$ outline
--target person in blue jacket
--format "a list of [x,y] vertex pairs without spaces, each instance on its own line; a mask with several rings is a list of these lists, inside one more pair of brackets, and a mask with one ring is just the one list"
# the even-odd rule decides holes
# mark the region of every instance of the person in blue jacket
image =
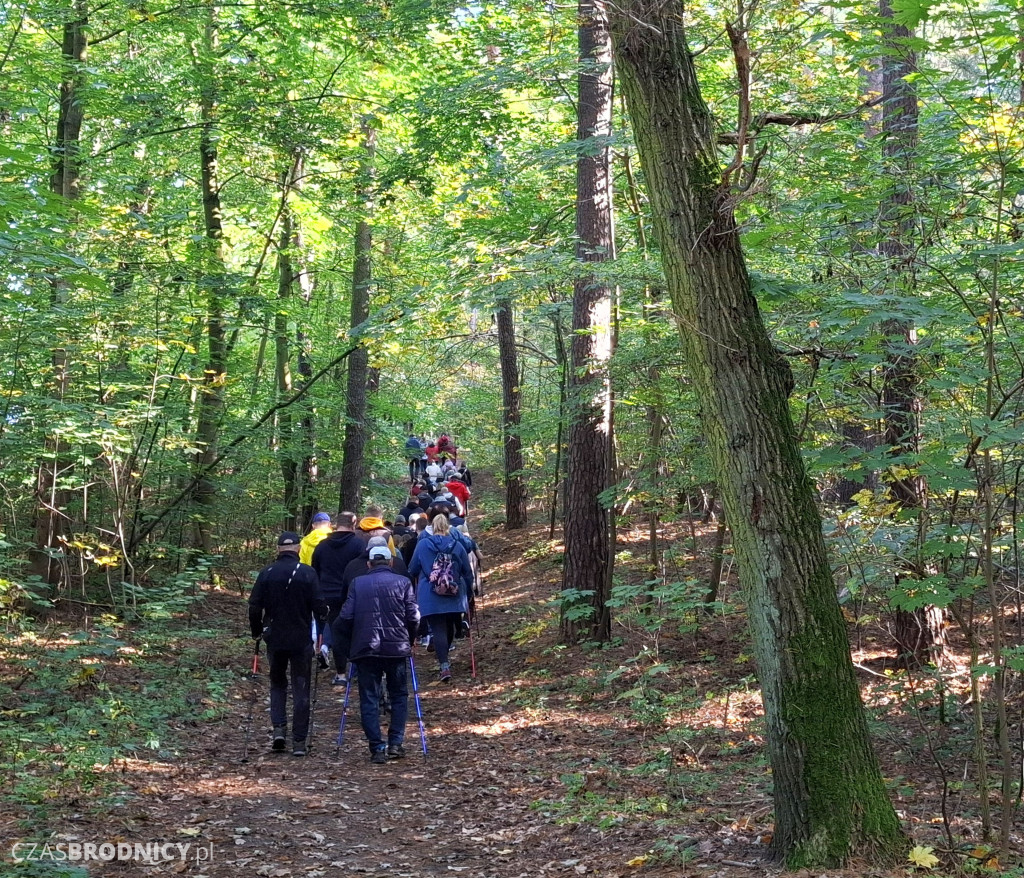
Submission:
[[[451,682],[451,668],[449,660],[449,648],[456,626],[461,620],[462,615],[469,612],[468,597],[473,581],[472,569],[465,548],[451,533],[448,518],[438,514],[431,522],[432,533],[423,532],[417,540],[408,575],[418,578],[416,594],[420,612],[429,627],[439,664],[439,680],[446,683]],[[443,553],[451,555],[453,575],[458,585],[458,593],[450,596],[438,595],[433,589],[430,577],[436,559]]]

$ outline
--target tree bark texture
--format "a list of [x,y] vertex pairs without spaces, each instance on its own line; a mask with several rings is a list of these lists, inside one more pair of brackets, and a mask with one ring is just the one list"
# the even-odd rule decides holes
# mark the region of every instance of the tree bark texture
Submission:
[[523,529],[527,524],[528,498],[523,476],[524,465],[520,432],[522,401],[515,338],[514,316],[511,303],[507,298],[499,301],[496,316],[499,356],[502,381],[503,421],[504,475],[506,494],[506,530]]
[[[286,204],[283,212],[278,257],[278,300],[274,312],[275,356],[275,381],[278,399],[288,398],[294,390],[291,367],[291,348],[289,330],[289,312],[295,279],[290,249],[293,217]],[[295,530],[297,518],[299,468],[296,458],[298,450],[291,410],[283,410],[277,418],[277,454],[283,482],[283,506],[285,513],[282,525],[285,530]],[[283,180],[285,201],[290,183],[290,174],[286,172]]]
[[[220,432],[225,405],[224,392],[227,369],[227,343],[224,316],[227,276],[225,262],[220,191],[218,177],[218,132],[215,87],[212,71],[203,71],[207,77],[201,95],[201,126],[199,130],[199,145],[204,226],[206,242],[200,286],[206,302],[206,326],[207,356],[199,399],[196,432],[196,445],[200,450],[194,461],[194,471],[203,474],[194,489],[196,540],[198,547],[205,553],[214,552],[217,489],[211,463],[217,458]],[[216,44],[215,8],[210,5],[204,39],[204,57],[211,65]]]
[[771,345],[752,293],[728,192],[723,186],[711,116],[700,94],[693,59],[685,40],[681,6],[661,0],[625,0],[614,7],[611,22],[617,62],[644,169],[667,282],[702,411],[748,609],[763,698],[769,755],[773,772],[776,825],[772,849],[792,867],[837,865],[855,855],[887,860],[898,856],[904,841],[872,749],[822,534],[813,488],[801,458],[787,400],[793,384],[788,366]]
[[[54,165],[50,183],[51,193],[68,202],[76,200],[80,194],[81,162],[80,136],[84,118],[83,90],[88,49],[88,12],[84,2],[75,2],[72,18],[64,23],[61,48],[62,74],[56,135],[54,145]],[[69,532],[67,508],[71,493],[61,487],[61,472],[66,476],[72,465],[62,455],[59,439],[49,435],[45,442],[45,453],[37,468],[36,487],[35,549],[30,570],[52,585],[58,586],[63,578],[63,568],[52,555],[63,550],[62,540]],[[57,403],[64,402],[70,386],[70,355],[61,338],[54,345],[51,361],[53,373],[53,397]],[[68,303],[71,293],[67,283],[58,278],[51,286],[51,306],[61,309]]]
[[[886,52],[882,59],[882,158],[891,189],[881,206],[881,252],[885,260],[887,292],[912,296],[915,288],[913,238],[915,233],[914,201],[911,182],[917,159],[919,117],[917,88],[913,76],[917,68],[916,54],[910,44],[913,34],[906,26],[895,21],[891,0],[880,0],[879,9]],[[919,540],[925,537],[928,497],[927,482],[917,463],[921,449],[923,398],[921,394],[916,329],[912,319],[888,319],[881,324],[885,343],[883,382],[884,440],[895,462],[887,477],[891,497],[903,510],[914,510],[919,523]],[[899,658],[910,665],[921,666],[941,662],[945,646],[945,611],[933,605],[912,611],[896,610],[893,633]],[[906,572],[911,579],[921,578],[930,572],[923,563],[911,564]]]
[[589,620],[573,620],[563,612],[560,635],[567,642],[575,641],[586,631],[593,639],[604,640],[610,636],[610,619],[608,611],[609,513],[599,497],[607,486],[609,452],[610,406],[607,366],[611,353],[611,290],[605,281],[586,271],[587,265],[612,259],[614,252],[612,213],[612,175],[610,145],[613,102],[611,52],[607,10],[603,0],[579,0],[579,60],[578,136],[576,226],[579,275],[574,283],[572,337],[570,354],[569,423],[563,589],[589,593],[593,612]]
[[[339,510],[357,510],[360,504],[365,465],[365,449],[367,434],[368,351],[363,344],[349,358],[347,378],[345,438],[344,442]],[[371,252],[372,244],[372,227],[370,223],[373,169],[376,139],[376,131],[368,119],[363,121],[364,155],[361,171],[362,180],[356,196],[366,212],[357,222],[354,243],[354,256],[350,324],[353,340],[370,314],[369,301],[372,278]]]

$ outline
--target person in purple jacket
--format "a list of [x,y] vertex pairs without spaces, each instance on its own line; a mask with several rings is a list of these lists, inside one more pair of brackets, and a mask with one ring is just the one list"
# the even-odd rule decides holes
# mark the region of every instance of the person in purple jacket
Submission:
[[[420,619],[411,579],[393,572],[391,550],[385,545],[370,547],[368,559],[368,572],[353,580],[335,627],[341,637],[349,639],[348,653],[358,676],[362,727],[368,742],[372,762],[378,764],[405,756],[403,744],[408,711],[407,662]],[[382,686],[385,682],[391,705],[391,714],[386,743],[380,725]]]

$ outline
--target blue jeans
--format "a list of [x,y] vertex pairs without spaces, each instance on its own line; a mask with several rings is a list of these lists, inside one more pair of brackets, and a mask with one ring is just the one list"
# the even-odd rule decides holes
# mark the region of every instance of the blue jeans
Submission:
[[429,627],[436,656],[440,665],[448,663],[450,646],[455,634],[456,626],[462,614],[446,613],[426,616],[425,619]]
[[[403,744],[408,710],[407,667],[408,658],[386,658],[372,657],[359,659],[356,663],[359,687],[361,722],[371,753],[383,749],[387,746],[397,746]],[[383,739],[380,724],[380,700],[384,681],[391,703],[391,711],[387,742]]]
[[310,678],[313,649],[312,645],[304,649],[292,651],[268,650],[269,662],[271,720],[273,727],[287,725],[286,706],[288,686],[288,671],[290,665],[293,706],[293,741],[304,741],[308,732],[310,709]]

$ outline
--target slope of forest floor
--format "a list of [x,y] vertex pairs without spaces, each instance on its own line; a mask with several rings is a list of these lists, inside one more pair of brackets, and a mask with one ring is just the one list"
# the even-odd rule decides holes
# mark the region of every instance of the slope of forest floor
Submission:
[[[122,747],[106,765],[96,765],[89,787],[66,776],[62,754],[75,745],[59,736],[65,722],[55,721],[50,754],[18,748],[10,725],[28,721],[45,694],[35,690],[43,670],[25,663],[31,652],[24,639],[12,638],[2,653],[5,789],[9,804],[0,823],[6,860],[14,875],[76,875],[335,876],[514,878],[521,876],[745,876],[779,872],[764,857],[771,834],[770,774],[761,733],[761,709],[744,621],[733,585],[714,616],[682,612],[659,625],[648,624],[658,607],[621,607],[612,645],[559,646],[555,596],[560,588],[560,548],[540,525],[516,534],[495,530],[477,535],[485,554],[484,596],[474,641],[478,674],[471,679],[468,643],[462,641],[453,657],[455,682],[448,688],[434,681],[435,657],[418,648],[416,656],[430,758],[420,756],[415,713],[410,709],[406,759],[381,766],[369,764],[354,691],[342,748],[335,747],[343,693],[321,673],[312,752],[306,760],[267,752],[265,657],[248,763],[240,760],[251,691],[243,594],[211,587],[177,639],[124,645],[76,666],[73,639],[55,634],[47,647],[72,658],[64,668],[66,699],[130,690],[166,704],[166,738],[126,759]],[[995,865],[977,840],[971,797],[960,782],[970,757],[970,720],[962,693],[945,692],[945,725],[935,722],[941,701],[922,680],[910,698],[907,680],[886,667],[885,651],[854,631],[855,650],[885,776],[914,844],[931,846],[944,861],[932,874],[955,862],[975,872]],[[91,863],[85,872],[60,863],[10,864],[13,842],[189,843],[193,852],[185,861]],[[704,576],[712,531],[689,526],[667,534],[682,547],[675,560],[693,577]],[[643,555],[643,534],[620,533],[624,576],[644,582],[630,548]],[[158,652],[148,671],[125,661],[126,652]],[[820,875],[864,875],[857,866]],[[909,866],[871,875],[914,873]],[[196,846],[212,856],[196,863]]]

